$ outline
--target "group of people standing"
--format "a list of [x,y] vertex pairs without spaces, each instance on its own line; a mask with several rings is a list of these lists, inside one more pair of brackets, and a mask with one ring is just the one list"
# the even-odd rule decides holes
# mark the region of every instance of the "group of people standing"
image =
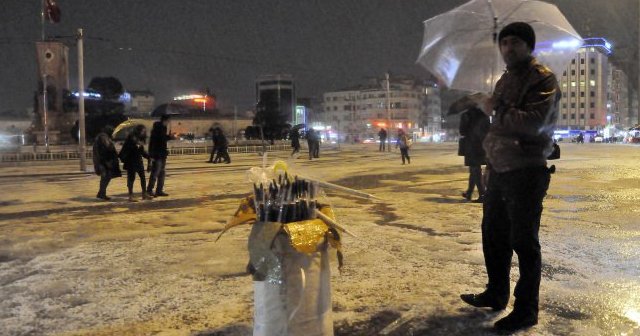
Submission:
[[228,140],[221,128],[217,127],[213,128],[210,128],[209,131],[211,133],[213,144],[209,160],[206,162],[215,164],[220,163],[223,159],[225,164],[230,164],[231,160],[228,151]]
[[[124,163],[123,168],[127,174],[127,184],[129,201],[136,203],[137,199],[133,192],[136,175],[140,179],[142,200],[150,200],[154,197],[163,197],[169,195],[163,191],[164,186],[166,162],[168,154],[167,143],[170,138],[167,129],[169,122],[169,115],[163,115],[160,120],[154,123],[149,140],[149,151],[144,150],[147,137],[147,131],[145,125],[138,125],[128,134],[120,152],[118,154],[113,141],[113,130],[112,126],[106,126],[96,138],[93,147],[93,160],[95,173],[100,176],[100,185],[97,198],[105,200],[111,200],[107,193],[107,188],[112,178],[123,176],[120,167],[120,161]],[[147,159],[148,170],[150,171],[149,183],[147,185],[143,159]]]

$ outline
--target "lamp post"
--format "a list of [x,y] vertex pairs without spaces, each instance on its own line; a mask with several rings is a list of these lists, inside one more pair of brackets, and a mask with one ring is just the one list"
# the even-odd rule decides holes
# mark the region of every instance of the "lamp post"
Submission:
[[388,128],[387,141],[387,149],[390,153],[391,149],[391,129],[392,125],[391,116],[391,112],[390,91],[389,75],[388,71],[385,75],[386,79],[386,97],[387,119]]
[[80,171],[86,171],[86,140],[85,117],[84,90],[84,73],[83,50],[83,29],[79,28],[77,36],[78,60],[78,79],[79,93],[78,102],[79,110],[78,108],[79,116],[78,120],[79,122],[79,145],[80,167]]

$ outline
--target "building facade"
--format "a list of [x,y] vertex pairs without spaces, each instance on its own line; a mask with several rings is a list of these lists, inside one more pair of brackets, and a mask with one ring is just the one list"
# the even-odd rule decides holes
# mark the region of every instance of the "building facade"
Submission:
[[256,81],[256,96],[258,115],[264,111],[268,111],[269,117],[272,118],[271,113],[277,113],[277,119],[293,125],[295,119],[296,95],[295,85],[293,76],[285,74],[278,74],[276,75],[264,75],[259,77]]
[[600,130],[604,129],[613,118],[609,110],[611,106],[609,100],[611,84],[609,57],[611,53],[611,45],[604,38],[587,38],[559,79],[562,92],[562,98],[560,102],[558,125],[559,129]]
[[423,136],[427,130],[439,130],[441,119],[439,93],[436,86],[427,91],[427,85],[413,78],[396,76],[389,79],[388,90],[386,77],[372,78],[360,86],[324,93],[323,98],[321,117],[322,122],[334,132],[341,141],[377,139],[377,134],[381,128],[386,128],[390,135],[395,136],[399,128],[417,136]]

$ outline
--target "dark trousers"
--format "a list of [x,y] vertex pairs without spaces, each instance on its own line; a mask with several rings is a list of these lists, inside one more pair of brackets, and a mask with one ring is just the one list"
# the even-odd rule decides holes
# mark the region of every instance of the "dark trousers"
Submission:
[[209,162],[213,162],[213,159],[216,154],[216,152],[219,150],[215,147],[214,147],[212,148],[211,149],[211,155],[209,155]]
[[514,310],[527,314],[533,314],[537,316],[539,299],[539,288],[541,277],[541,252],[538,235],[542,210],[542,203],[550,182],[550,170],[545,167],[535,167],[504,173],[498,173],[491,171],[483,205],[482,238],[484,257],[489,281],[487,291],[502,303],[508,301],[510,288],[509,277],[513,250],[518,255],[520,276],[514,292],[515,298]]
[[385,151],[385,145],[386,139],[382,138],[380,138],[379,152],[380,151]]
[[222,148],[218,150],[217,158],[216,156],[215,162],[220,162],[221,159],[225,161],[226,163],[230,163],[231,161],[228,151],[228,148]]
[[107,170],[106,168],[103,168],[101,172],[100,179],[99,190],[98,195],[102,196],[106,196],[106,190],[111,179],[111,175]]
[[128,169],[127,172],[127,186],[129,194],[133,194],[133,186],[135,181],[136,175],[136,174],[139,176],[140,180],[141,188],[142,192],[145,192],[146,188],[146,182],[145,173],[143,168],[139,168],[141,169]]
[[402,161],[403,165],[405,162],[405,158],[407,162],[410,163],[410,158],[408,152],[409,148],[403,148],[401,147],[400,149]]
[[482,171],[481,166],[469,166],[469,171],[468,188],[466,193],[470,199],[472,194],[475,186],[476,187],[480,196],[483,196],[485,192],[485,188],[482,182]]
[[296,152],[297,154],[300,150],[300,146],[294,146],[291,155],[292,157]]
[[152,164],[151,173],[148,186],[147,187],[147,191],[149,194],[153,194],[153,189],[157,182],[156,193],[160,193],[163,192],[165,177],[166,158],[155,158]]

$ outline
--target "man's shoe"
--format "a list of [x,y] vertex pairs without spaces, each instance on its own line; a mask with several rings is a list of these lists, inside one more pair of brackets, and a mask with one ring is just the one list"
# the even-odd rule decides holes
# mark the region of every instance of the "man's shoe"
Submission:
[[142,199],[145,200],[152,200],[153,198],[154,197],[150,194],[145,192],[142,195]]
[[471,201],[471,193],[465,192],[463,192],[462,195],[462,197],[466,199],[467,201]]
[[471,201],[474,203],[483,203],[484,201],[484,195],[480,195],[478,199]]
[[110,197],[106,196],[106,194],[99,194],[101,193],[97,194],[96,196],[98,199],[107,200],[107,201],[111,199]]
[[486,292],[478,294],[463,294],[459,297],[466,303],[475,307],[483,308],[486,307],[491,308],[495,311],[499,311],[506,308],[506,302],[504,303],[499,302],[499,300],[494,297]]
[[155,195],[155,197],[165,197],[170,195],[164,192],[160,191],[161,192],[156,192]]
[[131,202],[138,202],[138,200],[135,196],[131,195],[129,195],[128,201]]
[[522,329],[530,327],[536,325],[538,321],[537,315],[529,313],[521,313],[515,310],[509,314],[505,317],[499,320],[494,324],[494,328],[496,331],[507,332],[513,332]]

